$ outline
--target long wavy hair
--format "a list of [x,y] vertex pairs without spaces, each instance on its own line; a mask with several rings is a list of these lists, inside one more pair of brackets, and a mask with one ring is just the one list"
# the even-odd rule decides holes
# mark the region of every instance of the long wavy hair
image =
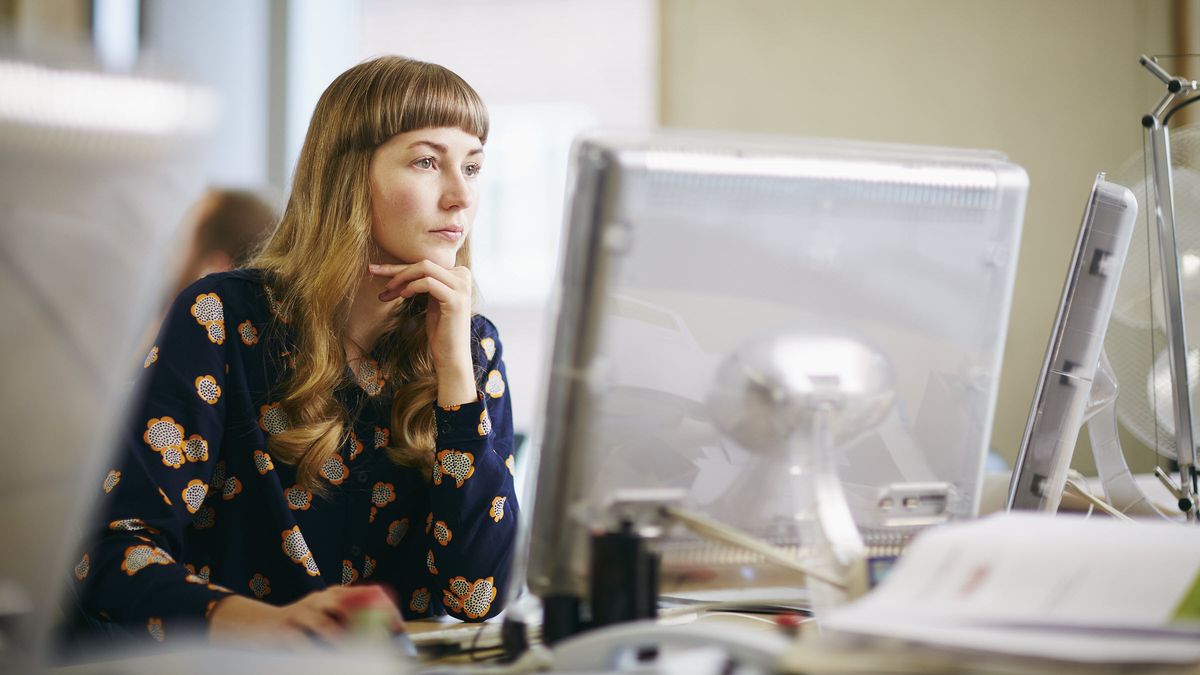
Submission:
[[[336,78],[319,98],[297,162],[290,197],[277,229],[248,266],[263,269],[277,317],[291,328],[290,363],[280,387],[280,404],[287,418],[287,430],[271,435],[267,444],[273,457],[296,467],[299,485],[322,494],[321,468],[351,436],[348,413],[332,394],[345,380],[344,328],[375,244],[371,238],[372,208],[368,172],[374,150],[396,134],[431,127],[457,127],[486,143],[489,126],[487,111],[482,99],[462,78],[444,67],[396,56],[385,56],[359,63]],[[420,470],[428,481],[433,460],[435,439],[433,410],[438,386],[426,333],[424,296],[401,302],[379,343],[380,371],[391,382],[393,399],[386,452],[393,462]],[[469,235],[458,252],[456,265],[470,265]],[[371,445],[375,439],[356,439]]]

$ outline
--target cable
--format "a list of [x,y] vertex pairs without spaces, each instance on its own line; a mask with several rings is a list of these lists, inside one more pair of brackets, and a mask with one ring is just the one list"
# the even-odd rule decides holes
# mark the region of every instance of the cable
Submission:
[[663,507],[662,512],[669,517],[683,524],[697,534],[717,541],[761,555],[768,561],[783,567],[796,571],[845,591],[846,585],[842,580],[836,579],[823,572],[817,571],[797,560],[787,552],[776,546],[749,536],[740,531],[701,514],[674,507]]
[[698,616],[697,621],[705,620],[706,617],[727,617],[731,616],[763,623],[775,626],[776,622],[774,619],[743,612],[724,611],[714,612]]
[[[504,655],[504,645],[500,644],[484,647],[478,647],[478,642],[485,629],[488,624],[482,624],[475,632],[465,653],[469,655],[471,662],[475,663],[494,660]],[[482,652],[491,652],[493,651],[498,653],[482,656],[478,656]]]
[[1193,97],[1185,100],[1177,104],[1170,109],[1168,111],[1164,116],[1162,121],[1163,127],[1167,126],[1171,118],[1176,112],[1185,107],[1193,104],[1200,100],[1200,96],[1193,96]]
[[1110,516],[1125,521],[1132,521],[1132,518],[1117,510],[1108,503],[1093,495],[1084,487],[1072,479],[1068,479],[1065,484],[1065,488],[1071,490],[1074,495],[1083,499]]
[[733,614],[752,613],[760,615],[797,614],[803,616],[813,616],[812,608],[784,603],[778,603],[766,601],[742,600],[728,600],[724,601],[701,602],[673,607],[660,607],[658,614],[658,619],[676,619],[689,616],[701,616],[707,613],[720,614],[729,613]]

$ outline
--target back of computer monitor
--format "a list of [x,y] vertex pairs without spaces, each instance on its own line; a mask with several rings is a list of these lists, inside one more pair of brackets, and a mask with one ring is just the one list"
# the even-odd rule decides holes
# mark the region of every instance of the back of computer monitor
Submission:
[[[864,532],[975,515],[991,429],[1027,187],[1026,173],[996,153],[852,142],[658,131],[645,134],[597,133],[576,143],[559,312],[543,428],[527,573],[529,587],[541,597],[585,594],[586,531],[604,522],[604,501],[620,489],[671,487],[683,491],[685,505],[781,546],[797,545],[786,480],[789,462],[740,445],[719,432],[707,405],[717,366],[732,351],[762,335],[835,329],[858,336],[886,357],[895,373],[895,402],[882,424],[838,437],[837,464],[851,510]],[[737,565],[739,583],[763,583],[769,575],[752,561],[702,552],[685,539],[675,549],[664,539],[664,590],[675,573],[722,559]],[[682,566],[672,567],[671,549],[681,553]]]
[[1056,512],[1060,504],[1072,457],[1089,398],[1137,216],[1137,202],[1132,192],[1123,186],[1108,182],[1101,173],[1095,180],[1088,199],[1043,365],[1037,384],[1028,420],[1011,479],[1007,505],[1009,509]]
[[134,351],[161,301],[172,235],[189,204],[203,189],[194,152],[208,122],[212,104],[208,93],[172,82],[120,76],[0,58],[0,89],[21,105],[0,106],[0,212],[4,213],[0,247],[0,341],[3,345],[3,396],[0,405],[4,468],[0,475],[0,536],[6,551],[0,558],[0,615],[4,617],[0,669],[27,673],[45,659],[50,627],[59,615],[59,600],[73,574],[86,574],[86,566],[78,556],[80,518],[103,492],[105,472],[111,465],[113,432],[143,358]]

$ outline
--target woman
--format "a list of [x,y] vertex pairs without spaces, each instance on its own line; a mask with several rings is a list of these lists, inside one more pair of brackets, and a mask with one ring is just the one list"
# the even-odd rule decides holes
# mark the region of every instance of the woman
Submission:
[[493,324],[472,312],[469,242],[488,127],[486,108],[475,91],[455,74],[439,66],[391,56],[363,62],[337,77],[317,103],[296,170],[290,199],[276,231],[247,269],[207,276],[178,296],[145,363],[144,388],[122,440],[120,462],[103,480],[104,529],[74,570],[84,612],[162,642],[180,628],[206,620],[214,638],[251,629],[338,642],[353,608],[366,601],[391,605],[377,584],[388,587],[405,617],[447,613],[464,620],[484,620],[502,609],[516,527],[510,407],[500,342]]

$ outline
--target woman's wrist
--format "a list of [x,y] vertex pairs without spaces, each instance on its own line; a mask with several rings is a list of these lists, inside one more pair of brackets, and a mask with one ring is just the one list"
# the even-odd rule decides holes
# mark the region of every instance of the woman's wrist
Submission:
[[474,402],[478,396],[474,375],[473,368],[468,358],[465,365],[459,360],[447,367],[437,367],[438,387],[438,405],[444,407],[454,406]]

